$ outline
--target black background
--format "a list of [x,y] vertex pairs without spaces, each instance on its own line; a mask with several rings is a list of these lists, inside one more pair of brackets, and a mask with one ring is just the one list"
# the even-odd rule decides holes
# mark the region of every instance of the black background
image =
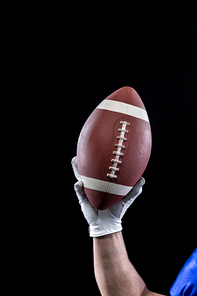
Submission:
[[[123,86],[130,86],[136,89],[143,101],[148,112],[152,129],[153,143],[151,159],[144,175],[146,182],[143,193],[128,211],[123,219],[123,233],[130,259],[146,283],[149,289],[155,292],[169,294],[169,290],[183,264],[196,246],[196,210],[195,206],[196,154],[197,145],[196,136],[197,121],[196,117],[197,95],[196,85],[197,57],[197,37],[196,7],[189,2],[145,1],[139,1],[134,4],[126,5],[118,3],[107,9],[99,5],[87,6],[85,15],[81,14],[82,6],[73,13],[72,30],[69,34],[68,44],[69,52],[68,61],[72,66],[69,70],[69,90],[72,86],[71,97],[72,108],[70,111],[75,119],[74,128],[72,133],[71,154],[75,155],[78,135],[86,119],[93,110],[104,98],[117,89]],[[92,242],[87,233],[87,226],[78,206],[73,192],[73,207],[76,207],[75,219],[79,226],[80,236],[78,242],[80,249],[75,258],[78,272],[82,275],[82,290],[98,295],[96,284],[92,287],[94,280],[92,261]],[[75,182],[74,176],[70,185]]]
[[[139,1],[134,5],[131,0],[130,5],[115,4],[109,9],[99,5],[87,8],[86,15],[81,15],[80,9],[74,14],[72,30],[69,34],[69,52],[68,61],[72,66],[69,70],[69,82],[72,88],[71,98],[73,102],[71,112],[75,119],[74,129],[72,135],[72,156],[76,153],[77,138],[86,119],[93,110],[104,98],[117,89],[127,85],[135,88],[141,97],[147,109],[150,119],[152,129],[153,143],[151,159],[144,175],[146,182],[143,193],[128,211],[123,219],[123,233],[130,259],[146,283],[150,290],[160,293],[169,294],[169,290],[179,271],[187,258],[196,246],[196,211],[195,207],[196,153],[197,146],[196,135],[197,118],[196,120],[197,95],[196,86],[197,46],[196,35],[197,37],[196,8],[188,2],[146,1]],[[94,280],[92,261],[92,241],[88,236],[86,223],[79,209],[73,193],[73,207],[76,207],[76,220],[79,225],[80,236],[78,242],[80,249],[75,258],[78,272],[82,275],[83,283],[82,290],[98,295],[96,284],[92,287]],[[81,25],[77,25],[79,17]],[[72,183],[76,182],[73,177]]]
[[[33,137],[23,149],[22,153],[31,146],[31,155],[37,172],[33,177],[33,186],[29,186],[35,193],[30,206],[36,208],[33,220],[38,229],[32,231],[39,239],[35,244],[36,254],[40,253],[44,259],[39,260],[37,271],[45,274],[44,268],[48,268],[53,278],[58,277],[56,288],[71,289],[73,294],[78,293],[78,289],[89,295],[100,295],[94,278],[92,240],[88,235],[88,226],[82,214],[72,186],[76,181],[72,171],[70,161],[76,153],[77,140],[81,129],[88,116],[101,101],[112,92],[123,86],[131,86],[139,93],[147,109],[151,124],[153,141],[151,158],[144,175],[146,182],[143,192],[127,212],[123,219],[123,234],[130,259],[150,290],[160,293],[169,294],[169,290],[182,266],[196,246],[196,169],[197,161],[196,152],[197,148],[196,133],[197,121],[196,117],[197,97],[196,82],[197,74],[197,37],[196,4],[191,1],[149,1],[137,0],[125,4],[120,2],[109,4],[100,2],[55,4],[50,2],[41,7],[34,3],[24,4],[17,2],[11,37],[13,51],[10,55],[13,65],[11,73],[16,81],[17,88],[25,98],[26,111],[21,126],[24,130],[24,124],[29,116],[33,119],[26,135]],[[41,191],[33,188],[39,185],[43,186]],[[50,289],[53,280],[46,282]],[[38,209],[35,197],[39,196]],[[32,116],[28,110],[33,110]]]

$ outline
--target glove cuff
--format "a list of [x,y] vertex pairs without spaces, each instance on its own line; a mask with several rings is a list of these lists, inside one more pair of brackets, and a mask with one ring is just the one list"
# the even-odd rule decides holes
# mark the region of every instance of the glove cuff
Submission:
[[89,233],[90,237],[98,237],[114,233],[121,231],[122,231],[123,227],[122,229],[121,220],[119,223],[115,223],[117,224],[110,227],[111,226],[109,226],[105,228],[101,228],[97,226],[94,226],[90,225],[89,229]]

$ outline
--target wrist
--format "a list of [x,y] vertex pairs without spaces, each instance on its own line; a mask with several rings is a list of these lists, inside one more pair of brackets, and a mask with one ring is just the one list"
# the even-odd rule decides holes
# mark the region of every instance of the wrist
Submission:
[[108,234],[98,237],[93,237],[93,240],[96,241],[100,241],[101,243],[107,241],[117,239],[121,236],[122,238],[122,231],[119,231],[119,232]]
[[109,226],[102,227],[99,225],[93,226],[95,225],[90,225],[89,230],[90,237],[101,237],[109,235],[122,231],[122,225],[120,220],[118,223],[107,225]]

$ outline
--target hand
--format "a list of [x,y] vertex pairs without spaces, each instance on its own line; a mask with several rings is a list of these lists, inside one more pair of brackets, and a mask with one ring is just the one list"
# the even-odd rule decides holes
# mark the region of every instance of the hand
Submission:
[[106,210],[96,210],[91,204],[87,198],[83,189],[83,183],[78,179],[80,178],[77,167],[77,159],[75,156],[72,160],[73,170],[76,177],[79,181],[75,183],[74,188],[80,204],[81,205],[81,209],[90,227],[89,226],[90,237],[97,237],[113,233],[118,232],[122,230],[122,218],[129,207],[134,201],[137,197],[142,191],[142,187],[145,183],[145,180],[142,176],[140,179],[129,193],[120,201]]

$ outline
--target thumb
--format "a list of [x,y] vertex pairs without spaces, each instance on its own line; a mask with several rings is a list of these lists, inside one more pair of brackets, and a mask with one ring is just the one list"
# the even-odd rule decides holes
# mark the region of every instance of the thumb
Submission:
[[110,207],[110,211],[114,216],[118,218],[122,218],[129,206],[132,204],[139,194],[141,194],[142,190],[142,186],[145,184],[145,180],[142,176],[140,179],[128,194],[121,200],[117,203]]
[[142,187],[145,183],[145,180],[142,176],[140,179],[129,193],[122,199],[122,204],[123,202],[124,206],[121,213],[120,217],[122,220],[122,218],[127,210],[135,200],[142,192]]
[[138,182],[137,182],[133,188],[122,200],[122,202],[126,204],[129,201],[131,201],[131,204],[142,192],[142,188],[145,183],[145,179],[142,177],[141,177]]

